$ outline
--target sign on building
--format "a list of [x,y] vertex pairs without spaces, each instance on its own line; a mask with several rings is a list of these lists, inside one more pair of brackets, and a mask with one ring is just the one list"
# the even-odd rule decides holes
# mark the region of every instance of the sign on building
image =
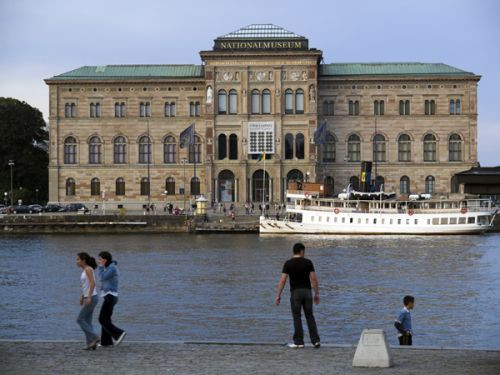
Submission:
[[261,122],[248,122],[248,154],[260,154],[264,153],[269,154],[274,154],[275,150],[275,140],[274,121],[265,121]]

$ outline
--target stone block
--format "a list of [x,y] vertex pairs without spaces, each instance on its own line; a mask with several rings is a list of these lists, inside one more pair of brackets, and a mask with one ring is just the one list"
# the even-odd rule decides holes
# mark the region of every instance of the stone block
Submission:
[[387,341],[386,335],[384,329],[364,329],[361,335],[353,360],[352,367],[363,367],[388,368],[393,366],[392,356]]

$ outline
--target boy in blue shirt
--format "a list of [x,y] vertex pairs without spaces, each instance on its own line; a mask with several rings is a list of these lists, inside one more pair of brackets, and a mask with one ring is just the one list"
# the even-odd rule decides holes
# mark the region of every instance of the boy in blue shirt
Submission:
[[403,302],[404,306],[400,312],[394,324],[395,328],[399,331],[398,337],[400,345],[405,345],[412,346],[412,328],[411,315],[410,310],[414,309],[415,301],[415,297],[407,295],[403,298]]

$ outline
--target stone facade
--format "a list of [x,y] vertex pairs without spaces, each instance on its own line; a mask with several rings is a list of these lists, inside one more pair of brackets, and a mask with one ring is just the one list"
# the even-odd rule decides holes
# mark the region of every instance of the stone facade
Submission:
[[[168,201],[180,206],[194,199],[190,182],[195,172],[200,184],[200,193],[214,201],[263,201],[279,202],[283,200],[287,179],[300,178],[327,183],[330,194],[337,193],[347,186],[352,176],[360,176],[359,161],[349,160],[348,141],[350,135],[355,134],[360,138],[360,160],[372,161],[375,130],[385,138],[385,161],[376,162],[377,175],[383,176],[385,189],[399,191],[401,176],[408,176],[410,192],[424,192],[426,178],[433,175],[435,193],[449,193],[452,175],[477,165],[477,76],[466,72],[451,74],[418,73],[394,74],[389,71],[383,74],[329,73],[321,63],[322,51],[307,48],[307,40],[302,37],[300,49],[214,50],[200,52],[203,66],[111,66],[82,68],[46,80],[50,90],[50,130],[49,201],[58,203],[81,202],[99,206],[137,208],[149,203],[161,204]],[[248,153],[248,122],[273,121],[275,131],[275,153],[260,161]],[[179,134],[193,122],[200,145],[200,157],[195,166],[187,148],[179,148]],[[326,144],[315,146],[314,131],[325,122],[331,135],[329,161],[323,159]],[[423,161],[423,140],[427,133],[436,137],[436,161]],[[408,161],[398,161],[398,139],[401,134],[409,134],[411,151]],[[449,140],[451,134],[459,134],[459,161],[449,161]],[[143,136],[150,136],[152,149],[150,162],[141,159],[139,142]],[[450,115],[450,102],[459,98],[461,104],[460,115]],[[374,115],[374,101],[384,100],[384,115]],[[410,101],[410,115],[399,115],[399,103]],[[125,152],[117,156],[116,137],[125,139]],[[434,100],[434,115],[425,115],[425,101]],[[117,195],[116,182],[120,177],[125,183],[125,195]],[[165,157],[165,142],[170,135],[174,140],[175,153],[171,147]],[[150,177],[150,194],[141,189],[141,180]],[[175,115],[166,116],[165,104],[175,103]],[[349,101],[359,102],[357,109],[349,116]],[[71,137],[77,142],[72,152],[65,144]],[[100,185],[91,192],[91,179],[98,179]],[[74,193],[68,183],[68,179],[74,179]],[[257,89],[259,108],[254,108],[256,97]],[[266,171],[265,182],[261,179],[264,167]],[[264,182],[268,189],[263,198]],[[166,184],[167,177],[176,184]],[[99,142],[91,147],[90,140]]]

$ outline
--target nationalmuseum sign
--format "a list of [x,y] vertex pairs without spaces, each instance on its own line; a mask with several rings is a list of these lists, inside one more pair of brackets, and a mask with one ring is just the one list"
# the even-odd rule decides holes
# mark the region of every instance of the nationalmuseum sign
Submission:
[[261,40],[232,40],[216,39],[215,41],[214,50],[228,50],[232,51],[259,50],[308,50],[308,39],[297,39],[289,40],[291,39]]

